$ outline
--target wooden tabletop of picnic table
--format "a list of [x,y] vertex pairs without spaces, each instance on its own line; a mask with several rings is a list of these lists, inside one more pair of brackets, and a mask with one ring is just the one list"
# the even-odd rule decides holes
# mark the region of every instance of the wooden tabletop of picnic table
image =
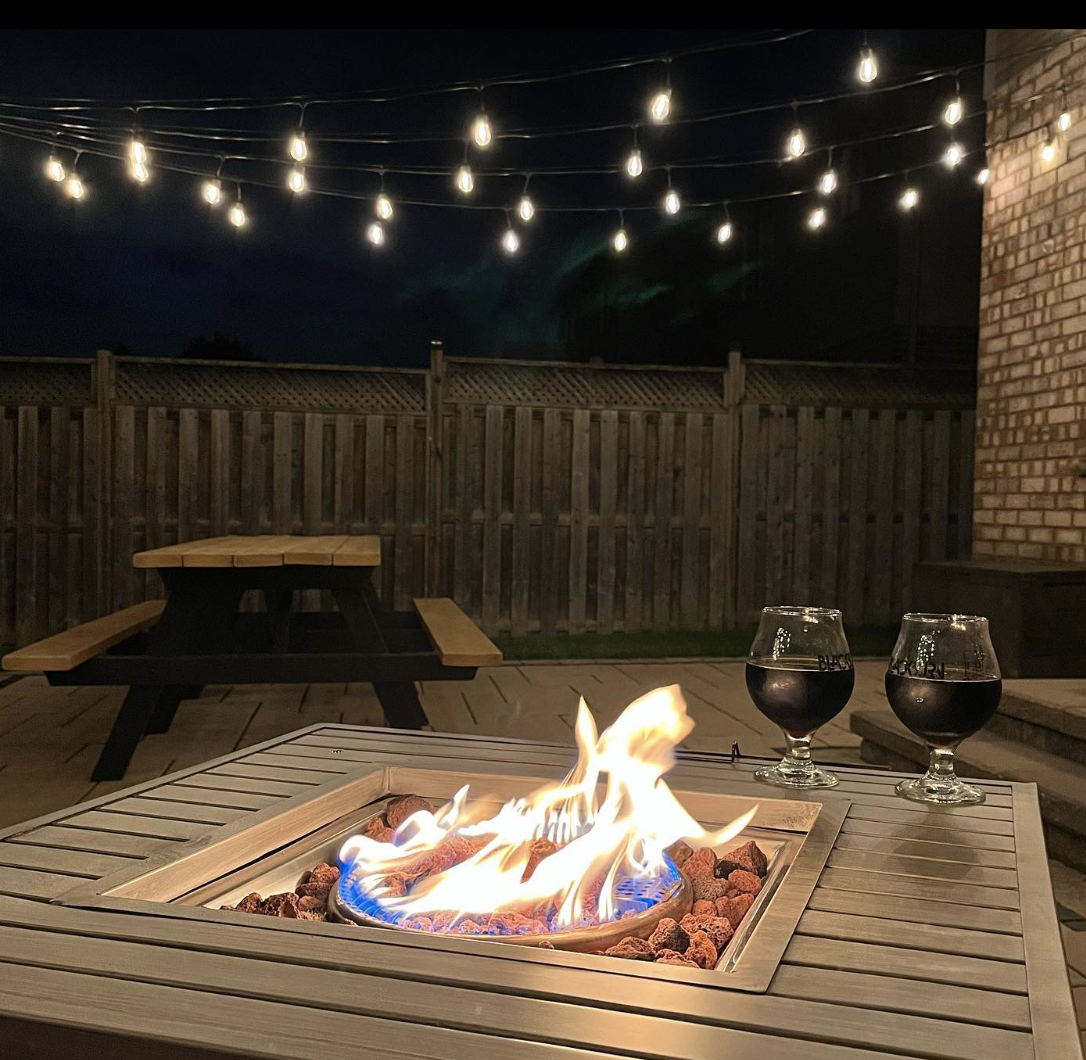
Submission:
[[380,538],[376,535],[229,535],[177,543],[137,553],[133,557],[133,567],[144,569],[188,567],[199,568],[264,567],[300,565],[375,567],[380,565]]

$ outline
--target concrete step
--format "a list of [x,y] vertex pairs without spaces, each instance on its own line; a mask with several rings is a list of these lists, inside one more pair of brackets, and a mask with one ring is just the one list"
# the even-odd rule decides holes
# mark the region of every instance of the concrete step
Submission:
[[[962,742],[957,753],[958,771],[963,778],[999,779],[1037,784],[1049,855],[1081,871],[1086,871],[1086,766],[1027,744],[1018,743],[986,730]],[[929,760],[925,742],[907,730],[888,709],[882,710],[858,710],[851,715],[851,729],[862,738],[860,753],[863,760],[901,770],[923,769]]]
[[1086,680],[1056,679],[1048,680],[1005,680],[1000,709],[984,731],[989,734],[996,734],[1016,742],[1026,744],[1086,766]]

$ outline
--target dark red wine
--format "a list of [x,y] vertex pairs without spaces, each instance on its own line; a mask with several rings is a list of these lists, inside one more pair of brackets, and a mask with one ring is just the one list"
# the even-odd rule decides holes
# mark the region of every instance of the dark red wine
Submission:
[[855,673],[852,667],[830,670],[789,668],[748,663],[746,667],[746,682],[749,694],[759,711],[790,735],[800,737],[809,734],[834,717],[844,708],[853,692]]
[[1002,683],[1000,679],[969,680],[942,680],[887,673],[885,681],[887,698],[894,713],[906,727],[936,747],[952,747],[984,726],[996,712],[1001,697]]

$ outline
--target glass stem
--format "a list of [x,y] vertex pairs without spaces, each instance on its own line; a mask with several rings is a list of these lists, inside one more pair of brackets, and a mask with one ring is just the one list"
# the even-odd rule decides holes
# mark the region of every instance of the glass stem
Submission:
[[932,748],[930,752],[928,775],[933,778],[943,783],[953,783],[957,780],[954,765],[954,751],[946,748]]
[[787,746],[786,760],[794,771],[809,772],[813,767],[810,749],[812,734],[799,737],[793,736],[785,732],[784,734]]

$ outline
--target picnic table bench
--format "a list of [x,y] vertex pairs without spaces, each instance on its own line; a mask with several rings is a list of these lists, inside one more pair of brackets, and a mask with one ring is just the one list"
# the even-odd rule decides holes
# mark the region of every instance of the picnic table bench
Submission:
[[[502,654],[450,598],[415,599],[413,612],[386,610],[372,585],[372,573],[380,565],[380,540],[374,535],[233,535],[180,543],[137,553],[132,560],[137,569],[157,569],[167,590],[167,600],[144,601],[10,652],[1,662],[6,671],[44,673],[53,685],[127,685],[129,690],[91,777],[96,781],[121,778],[144,732],[167,732],[181,699],[195,697],[204,684],[371,682],[390,726],[416,730],[428,723],[414,683],[423,680],[471,680],[479,667],[501,665]],[[329,590],[337,609],[303,613],[294,606],[299,590]],[[239,607],[244,592],[259,591],[267,608],[262,612],[242,612]]]

